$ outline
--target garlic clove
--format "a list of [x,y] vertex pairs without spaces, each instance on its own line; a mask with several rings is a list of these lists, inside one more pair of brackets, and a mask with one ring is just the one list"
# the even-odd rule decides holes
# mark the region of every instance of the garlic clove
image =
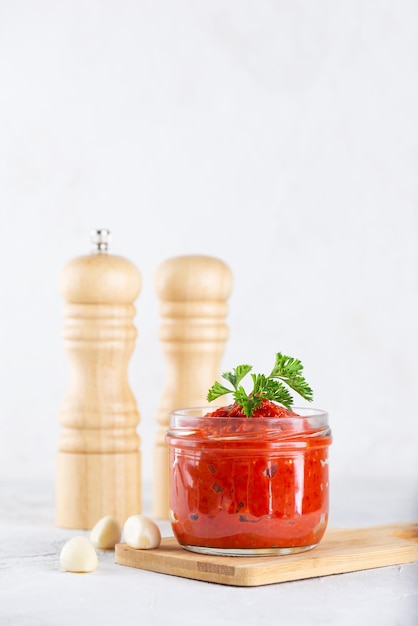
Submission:
[[137,549],[152,549],[158,547],[161,542],[161,534],[158,526],[151,518],[141,514],[130,516],[126,521],[123,528],[123,532],[125,541],[130,547]]
[[90,540],[95,548],[105,550],[110,549],[114,549],[116,543],[119,543],[121,539],[121,527],[118,521],[113,516],[104,516],[93,527],[90,532]]
[[69,540],[63,547],[60,554],[60,563],[63,569],[70,572],[76,572],[80,573],[85,572],[91,572],[96,569],[98,562],[98,558],[94,547],[87,537],[83,536],[76,536]]

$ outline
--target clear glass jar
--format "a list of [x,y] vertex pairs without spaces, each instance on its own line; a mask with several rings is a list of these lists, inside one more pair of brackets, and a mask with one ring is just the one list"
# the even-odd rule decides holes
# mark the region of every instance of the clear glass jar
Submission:
[[297,416],[287,417],[207,417],[207,413],[213,412],[214,407],[181,409],[171,412],[169,430],[166,438],[170,452],[170,519],[175,537],[184,548],[200,553],[223,555],[279,555],[295,553],[313,548],[319,543],[327,527],[329,504],[328,449],[332,441],[327,413],[321,410],[297,408],[293,409]]

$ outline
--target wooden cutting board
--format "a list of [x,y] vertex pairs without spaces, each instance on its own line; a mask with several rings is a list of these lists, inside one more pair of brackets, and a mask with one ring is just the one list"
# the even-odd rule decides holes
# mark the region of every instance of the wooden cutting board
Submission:
[[122,543],[116,545],[115,552],[116,563],[123,565],[150,571],[204,581],[237,586],[256,586],[349,572],[412,562],[418,560],[418,523],[400,523],[398,524],[356,529],[328,529],[321,543],[311,551],[288,556],[238,557],[228,557],[201,555],[182,549],[174,538],[164,538],[159,548],[151,550],[136,550]]

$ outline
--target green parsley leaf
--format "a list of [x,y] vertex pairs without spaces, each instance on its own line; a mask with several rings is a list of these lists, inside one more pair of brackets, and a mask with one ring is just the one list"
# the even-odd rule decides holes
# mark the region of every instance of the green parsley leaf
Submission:
[[270,374],[270,378],[277,378],[285,382],[288,386],[299,394],[303,398],[309,401],[313,400],[313,392],[302,375],[303,366],[300,360],[278,353],[277,352],[274,368]]
[[207,396],[207,401],[212,401],[221,396],[227,394],[231,393],[231,390],[225,387],[217,381],[216,381],[213,386],[209,389]]
[[276,356],[275,364],[269,376],[262,374],[250,374],[254,385],[252,390],[249,394],[240,383],[245,376],[252,370],[252,366],[247,364],[239,365],[230,372],[223,372],[222,377],[232,385],[232,389],[226,387],[217,381],[208,391],[207,400],[211,401],[226,394],[232,393],[235,402],[242,407],[244,413],[247,417],[251,417],[256,409],[261,405],[263,399],[274,401],[290,409],[293,403],[293,399],[287,387],[293,390],[306,400],[311,401],[313,397],[312,390],[302,375],[303,367],[300,360],[284,355],[279,352]]
[[239,365],[235,368],[234,368],[232,372],[226,372],[222,374],[222,377],[230,382],[236,390],[241,381],[246,375],[246,374],[250,372],[252,368],[252,366],[245,364],[243,365]]

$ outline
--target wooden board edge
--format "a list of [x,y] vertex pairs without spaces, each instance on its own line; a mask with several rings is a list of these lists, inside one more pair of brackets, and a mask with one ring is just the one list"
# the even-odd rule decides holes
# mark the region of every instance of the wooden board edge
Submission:
[[193,580],[239,587],[252,587],[289,582],[349,573],[405,564],[415,562],[417,559],[409,555],[404,558],[390,558],[384,561],[380,558],[378,563],[370,563],[359,566],[354,563],[350,566],[341,567],[339,563],[331,563],[326,566],[322,566],[320,572],[313,569],[309,572],[303,571],[293,572],[291,576],[286,572],[268,571],[264,573],[256,570],[246,569],[239,570],[239,576],[222,574],[219,570],[213,571],[205,569],[193,569],[181,567],[180,565],[170,566],[170,571],[163,567],[145,562],[138,566],[120,556],[116,560],[117,564],[155,573],[184,578]]
[[406,550],[402,556],[391,554],[386,555],[378,554],[374,561],[372,557],[367,563],[354,561],[350,564],[343,564],[336,558],[331,557],[327,564],[322,563],[319,568],[312,567],[309,571],[293,571],[289,576],[289,572],[279,572],[273,568],[259,571],[250,568],[240,573],[241,579],[240,586],[256,586],[317,578],[333,575],[338,575],[392,566],[403,565],[417,561],[417,555]]
[[[376,531],[376,534],[392,532],[401,540],[396,552],[389,546],[385,549],[373,547],[366,548],[364,553],[353,557],[348,557],[348,561],[341,562],[341,555],[329,555],[324,558],[314,550],[297,555],[301,566],[299,572],[297,568],[290,573],[285,567],[281,572],[277,560],[269,563],[270,557],[265,557],[264,568],[260,569],[258,559],[245,558],[245,561],[235,560],[239,557],[210,557],[212,561],[198,562],[198,554],[188,552],[163,555],[160,560],[152,561],[151,554],[145,553],[144,558],[139,564],[131,559],[132,549],[124,544],[118,544],[115,548],[115,562],[119,564],[157,573],[181,577],[194,580],[241,587],[252,587],[353,572],[406,564],[418,560],[418,523],[400,523],[361,529],[346,529],[348,533]],[[180,548],[173,537],[163,538],[162,547],[173,549]],[[330,529],[331,536],[345,529]],[[283,565],[288,564],[288,557],[283,557]]]

